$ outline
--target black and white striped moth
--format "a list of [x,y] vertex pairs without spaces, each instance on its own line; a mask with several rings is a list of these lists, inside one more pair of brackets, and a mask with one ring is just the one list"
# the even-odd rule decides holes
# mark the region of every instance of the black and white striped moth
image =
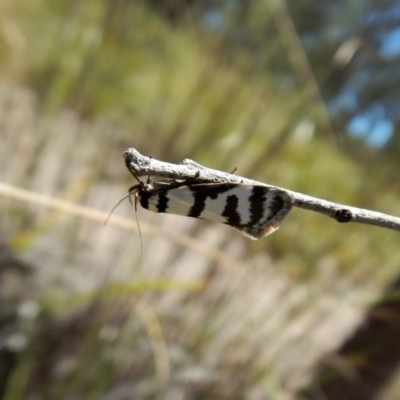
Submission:
[[167,213],[219,222],[231,226],[252,239],[257,239],[269,235],[279,228],[281,223],[291,210],[293,202],[292,196],[287,192],[278,188],[271,188],[259,185],[249,185],[237,183],[216,183],[204,182],[196,178],[184,180],[169,180],[165,182],[160,181],[151,183],[149,178],[147,183],[140,181],[132,171],[130,171],[139,183],[129,188],[129,196],[133,195],[143,208],[158,213]]

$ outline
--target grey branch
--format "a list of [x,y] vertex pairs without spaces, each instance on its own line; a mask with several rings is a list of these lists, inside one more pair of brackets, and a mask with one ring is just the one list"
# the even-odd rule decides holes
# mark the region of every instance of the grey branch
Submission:
[[293,206],[320,213],[332,218],[341,223],[351,222],[355,222],[378,226],[394,230],[400,231],[400,218],[373,211],[349,206],[320,199],[278,187],[245,178],[203,166],[189,159],[184,159],[180,164],[174,164],[161,161],[142,155],[133,148],[128,148],[124,153],[125,162],[129,170],[139,177],[148,176],[154,176],[180,180],[191,179],[198,179],[203,182],[222,183],[226,182],[238,184],[257,185],[280,190],[286,193],[293,198]]

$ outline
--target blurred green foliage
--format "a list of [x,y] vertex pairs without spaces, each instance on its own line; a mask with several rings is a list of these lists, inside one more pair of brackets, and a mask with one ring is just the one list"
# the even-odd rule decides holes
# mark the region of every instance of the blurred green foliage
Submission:
[[[71,109],[89,124],[103,119],[125,133],[112,142],[114,147],[134,146],[144,154],[175,162],[187,157],[214,168],[229,171],[238,166],[238,174],[337,202],[398,214],[398,184],[387,179],[392,168],[372,151],[356,141],[344,142],[362,155],[357,161],[341,150],[341,136],[333,130],[318,88],[295,32],[290,29],[290,16],[281,3],[252,1],[240,12],[229,2],[222,8],[227,24],[218,30],[206,24],[196,2],[181,3],[173,19],[157,1],[97,1],[35,0],[27,2],[3,0],[1,5],[0,66],[2,80],[28,86],[38,95],[38,114],[54,116],[66,109]],[[183,287],[188,293],[180,309],[159,315],[141,309],[141,300],[153,300],[160,292],[168,294],[177,288],[173,280],[158,279],[154,284],[125,282],[121,285],[111,284],[98,293],[67,294],[62,302],[50,291],[40,300],[44,311],[33,335],[35,344],[20,356],[24,361],[14,370],[5,399],[22,399],[29,390],[42,394],[43,399],[99,398],[111,388],[126,382],[140,382],[141,398],[154,398],[164,390],[163,347],[184,348],[188,354],[177,354],[178,363],[201,362],[211,338],[225,342],[226,320],[236,322],[237,335],[220,345],[226,358],[220,360],[217,381],[207,375],[208,385],[188,384],[188,399],[252,398],[249,394],[254,386],[265,388],[277,399],[286,394],[277,372],[254,359],[268,345],[262,337],[249,344],[253,328],[242,322],[243,310],[224,314],[223,309],[231,293],[212,287],[216,267],[211,263],[209,275]],[[294,210],[279,233],[264,241],[246,243],[249,260],[257,254],[270,257],[277,271],[294,284],[305,285],[305,297],[322,296],[331,286],[345,292],[353,287],[374,286],[380,288],[397,274],[399,253],[396,234],[364,226],[340,225],[321,216]],[[80,198],[87,187],[108,176],[102,163],[98,161],[89,174],[70,190]],[[240,296],[262,282],[248,270],[249,280],[243,280],[244,290],[233,292]],[[70,229],[70,247],[80,239],[78,224]],[[34,231],[41,236],[49,226],[44,218]],[[199,303],[204,311],[199,321],[191,314]],[[42,391],[32,382],[31,375],[48,384]],[[56,364],[57,356],[65,361],[53,375],[49,366]],[[329,270],[337,281],[318,281]],[[288,313],[295,315],[305,306],[300,301]],[[98,145],[102,155],[108,156],[108,143]],[[63,358],[69,351],[77,356],[70,364]],[[160,343],[159,323],[168,343]],[[115,326],[112,334],[106,332],[105,323]],[[133,361],[129,349],[137,351]],[[246,307],[253,309],[257,299]],[[61,129],[53,136],[66,134]],[[257,319],[254,325],[258,327],[263,323]],[[235,354],[241,348],[246,355]],[[66,306],[71,315],[64,316]],[[116,290],[121,296],[115,301]]]

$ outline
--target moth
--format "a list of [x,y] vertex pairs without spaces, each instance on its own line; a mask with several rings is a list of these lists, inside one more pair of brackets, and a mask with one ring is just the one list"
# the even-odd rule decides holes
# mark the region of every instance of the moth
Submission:
[[292,196],[287,192],[278,188],[270,188],[265,186],[234,183],[211,183],[195,178],[183,180],[170,180],[151,183],[150,176],[147,183],[140,181],[136,175],[130,170],[138,183],[129,189],[129,197],[134,196],[136,201],[145,209],[159,213],[166,213],[208,220],[225,224],[236,229],[249,238],[256,239],[269,235],[279,228],[281,223],[291,210],[293,202]]

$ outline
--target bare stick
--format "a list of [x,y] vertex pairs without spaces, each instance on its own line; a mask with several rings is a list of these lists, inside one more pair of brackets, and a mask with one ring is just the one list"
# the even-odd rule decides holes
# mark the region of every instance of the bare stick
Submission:
[[398,231],[400,231],[400,218],[373,211],[349,206],[320,199],[271,185],[205,167],[191,160],[187,159],[178,164],[174,164],[160,161],[143,155],[133,148],[128,148],[124,153],[125,162],[129,170],[138,177],[145,176],[156,176],[179,180],[190,179],[198,179],[204,182],[245,184],[262,186],[283,191],[293,198],[293,206],[304,209],[320,213],[330,217],[341,223],[355,222],[378,226]]

